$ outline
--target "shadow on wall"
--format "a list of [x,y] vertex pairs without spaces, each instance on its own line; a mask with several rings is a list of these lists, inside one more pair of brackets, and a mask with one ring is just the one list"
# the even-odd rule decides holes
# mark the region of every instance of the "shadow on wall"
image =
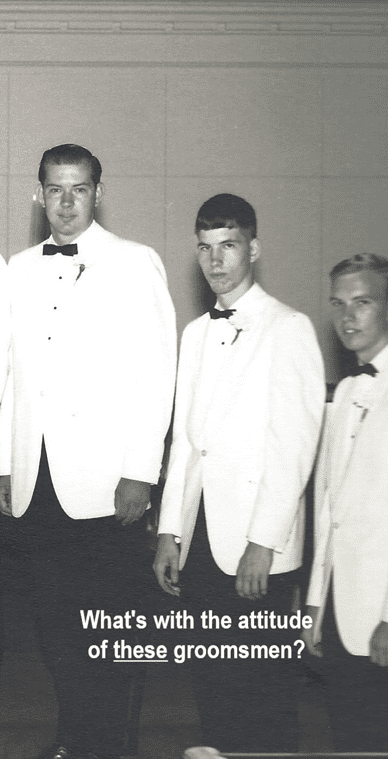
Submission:
[[[44,210],[38,201],[33,201],[31,208],[29,238],[28,245],[33,246],[38,244],[50,236],[50,228]],[[96,221],[102,224],[101,219],[101,213],[99,207],[96,210]]]
[[338,381],[349,375],[353,368],[357,367],[357,359],[355,353],[346,349],[342,344],[337,335],[332,325],[329,325],[327,338],[329,343],[332,347],[332,359]]
[[192,287],[191,291],[194,295],[196,308],[200,314],[205,313],[210,307],[215,305],[216,297],[209,286],[196,260],[194,258],[192,269]]

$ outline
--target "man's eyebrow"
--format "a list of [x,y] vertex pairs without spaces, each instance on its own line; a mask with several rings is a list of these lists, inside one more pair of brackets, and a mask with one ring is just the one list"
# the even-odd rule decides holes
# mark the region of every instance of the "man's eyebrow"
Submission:
[[[372,299],[373,301],[373,296],[369,294],[358,294],[360,295],[353,296],[350,300],[355,301],[361,299]],[[329,299],[331,301],[342,301],[342,300],[339,296],[331,295]]]
[[[60,183],[56,183],[52,182],[50,183],[45,183],[45,187],[62,187],[62,184]],[[79,183],[72,185],[73,187],[88,186],[89,186],[93,183],[91,182],[83,182]]]
[[[218,242],[217,244],[234,243],[236,242],[236,240],[232,238],[229,238]],[[202,246],[210,247],[210,243],[207,243],[199,241],[197,244],[197,247]]]

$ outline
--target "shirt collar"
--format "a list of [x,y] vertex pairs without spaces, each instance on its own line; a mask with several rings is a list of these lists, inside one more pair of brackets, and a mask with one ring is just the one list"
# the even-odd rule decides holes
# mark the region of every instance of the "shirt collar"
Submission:
[[388,344],[369,362],[380,372],[385,368],[388,363]]
[[[243,308],[249,306],[253,300],[252,295],[256,285],[258,287],[257,283],[253,283],[251,287],[230,306],[231,309],[235,309],[239,311],[245,309]],[[224,307],[220,305],[218,299],[214,307],[220,310],[224,310]]]
[[[86,267],[93,265],[95,257],[94,255],[95,249],[94,239],[98,226],[97,222],[93,220],[89,227],[75,239],[72,242],[77,245],[78,253],[68,260],[76,266],[80,266],[81,263]],[[57,244],[51,234],[47,241],[48,243]]]
[[[236,312],[230,316],[228,320],[229,324],[237,329],[241,329],[248,332],[257,317],[258,307],[258,295],[263,294],[264,296],[264,292],[258,283],[255,282],[249,289],[229,307]],[[220,310],[224,310],[217,300],[215,307]]]

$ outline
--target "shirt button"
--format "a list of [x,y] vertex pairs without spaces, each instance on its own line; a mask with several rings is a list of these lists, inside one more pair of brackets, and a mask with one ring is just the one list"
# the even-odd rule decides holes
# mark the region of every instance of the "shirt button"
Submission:
[[333,526],[333,529],[335,529],[339,528],[340,525],[338,524],[340,523],[334,522],[332,526]]
[[45,393],[42,389],[40,392],[40,396],[43,397],[45,396]]
[[51,340],[51,337],[48,337],[48,340]]
[[54,306],[54,310],[57,310],[57,308],[58,307]]
[[207,451],[206,450],[202,450],[201,452],[201,456],[205,456],[207,455]]

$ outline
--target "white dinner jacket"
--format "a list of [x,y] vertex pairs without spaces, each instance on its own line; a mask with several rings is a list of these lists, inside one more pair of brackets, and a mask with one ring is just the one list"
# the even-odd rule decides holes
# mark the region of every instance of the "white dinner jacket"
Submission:
[[10,315],[9,292],[8,273],[7,266],[2,256],[0,254],[0,404],[1,402],[9,367],[9,354],[10,332]]
[[209,540],[214,559],[223,572],[234,575],[248,540],[275,550],[271,573],[289,571],[301,565],[304,528],[304,491],[314,460],[321,424],[324,400],[324,385],[322,360],[312,325],[307,317],[280,303],[255,285],[233,305],[237,312],[229,320],[242,331],[231,347],[228,362],[214,379],[213,393],[206,404],[201,391],[201,368],[210,318],[207,313],[187,326],[183,334],[179,366],[172,450],[162,505],[159,533],[170,533],[181,538],[180,567],[184,566],[194,529],[201,492],[203,488]]
[[71,260],[61,254],[42,256],[42,244],[12,256],[9,265],[11,295],[13,380],[8,382],[0,418],[0,473],[12,473],[13,514],[20,517],[28,507],[37,477],[42,440],[44,436],[52,479],[57,496],[65,512],[72,518],[100,517],[114,514],[114,491],[121,477],[154,483],[158,480],[165,436],[170,420],[175,378],[175,359],[176,347],[174,310],[167,290],[163,265],[155,252],[145,246],[120,239],[94,223],[78,239],[78,255]]
[[335,615],[342,642],[348,651],[355,655],[369,655],[369,641],[374,630],[381,620],[388,621],[388,469],[387,462],[388,440],[388,363],[374,378],[374,403],[360,426],[348,465],[344,462],[345,436],[348,432],[346,421],[349,410],[349,389],[354,378],[348,377],[339,384],[329,411],[317,474],[315,509],[316,547],[307,601],[310,605],[321,607],[314,633],[315,641],[320,639],[320,631],[331,574],[333,570]]

